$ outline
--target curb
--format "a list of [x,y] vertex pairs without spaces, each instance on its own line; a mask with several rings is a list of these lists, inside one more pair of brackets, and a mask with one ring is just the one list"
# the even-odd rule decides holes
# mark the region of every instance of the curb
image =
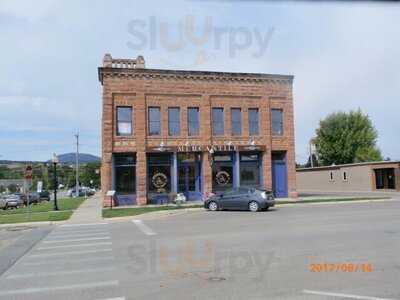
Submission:
[[21,226],[39,226],[54,225],[58,225],[66,223],[66,221],[40,221],[36,222],[30,222],[18,223],[0,224],[0,228],[16,227]]
[[[189,212],[203,211],[204,209],[202,206],[197,208],[192,208],[172,210],[163,210],[150,212],[131,216],[118,217],[112,218],[103,218],[103,221],[116,222],[121,222],[133,220],[138,219],[144,220],[164,218],[170,216],[178,215],[183,214]],[[295,201],[292,203],[281,203],[277,202],[274,208],[284,206],[288,206],[319,205],[324,204],[322,205],[335,204],[358,203],[379,202],[392,201],[396,201],[396,199],[390,198],[385,198],[381,199],[371,199],[349,200],[341,200],[339,199],[334,201],[330,201],[310,202],[311,203],[304,202],[296,203]]]

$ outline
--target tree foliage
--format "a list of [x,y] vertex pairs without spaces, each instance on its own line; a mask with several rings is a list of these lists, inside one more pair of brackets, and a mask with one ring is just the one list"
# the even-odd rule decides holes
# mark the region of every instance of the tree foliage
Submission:
[[371,161],[377,161],[382,160],[380,150],[376,147],[377,133],[369,117],[361,112],[361,110],[347,112],[339,112],[333,113],[320,122],[320,126],[316,131],[315,144],[319,159],[323,165],[340,164]]

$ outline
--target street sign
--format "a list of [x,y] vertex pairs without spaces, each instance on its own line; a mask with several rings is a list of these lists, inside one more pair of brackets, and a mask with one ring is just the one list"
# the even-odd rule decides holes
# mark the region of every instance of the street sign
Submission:
[[43,186],[43,182],[42,181],[38,181],[37,184],[37,192],[40,193],[42,192]]
[[28,180],[32,180],[32,166],[30,165],[28,165],[25,170],[25,179]]

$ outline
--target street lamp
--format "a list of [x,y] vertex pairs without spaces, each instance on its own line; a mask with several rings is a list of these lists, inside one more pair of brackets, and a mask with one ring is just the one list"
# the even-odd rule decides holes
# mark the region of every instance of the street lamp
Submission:
[[56,154],[54,153],[53,152],[52,164],[53,162],[54,174],[54,210],[57,211],[58,211],[57,198],[57,184],[58,186],[57,177],[57,165],[59,162],[59,160]]

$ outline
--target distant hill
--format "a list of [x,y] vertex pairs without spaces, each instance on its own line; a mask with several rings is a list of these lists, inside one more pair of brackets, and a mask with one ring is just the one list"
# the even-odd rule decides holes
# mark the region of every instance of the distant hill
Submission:
[[[40,163],[44,163],[46,162],[36,161],[26,161],[4,160],[0,160],[0,165],[16,166],[17,167],[21,165]],[[82,163],[99,162],[101,161],[100,157],[91,154],[81,153],[79,155],[79,162]],[[60,163],[67,164],[74,164],[75,162],[75,153],[65,153],[67,154],[62,154],[58,155],[58,156]],[[50,163],[51,160],[46,161]]]
[[[100,157],[91,154],[81,153],[79,155],[79,163],[83,163],[100,162]],[[75,153],[65,153],[67,154],[62,154],[58,155],[58,160],[59,158],[60,163],[67,164],[71,163],[75,163]]]

